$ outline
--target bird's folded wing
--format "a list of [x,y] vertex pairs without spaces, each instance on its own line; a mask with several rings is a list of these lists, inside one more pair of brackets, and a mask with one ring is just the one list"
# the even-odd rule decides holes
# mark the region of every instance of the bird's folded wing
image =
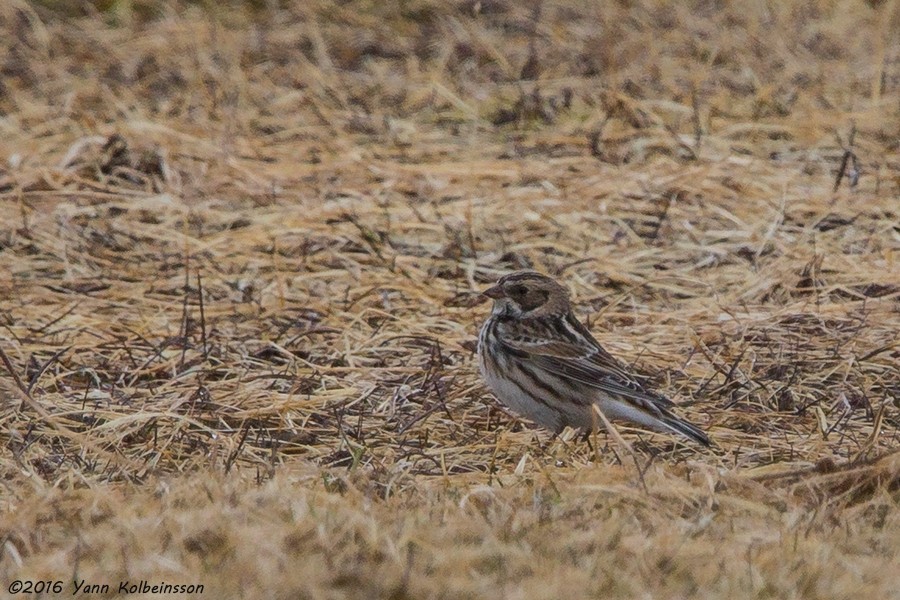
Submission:
[[602,390],[612,395],[630,399],[637,405],[656,414],[674,404],[667,398],[649,391],[627,373],[615,359],[599,346],[561,340],[545,340],[518,338],[507,336],[502,341],[512,349],[527,354],[529,359],[534,365],[561,377],[571,379],[588,386]]

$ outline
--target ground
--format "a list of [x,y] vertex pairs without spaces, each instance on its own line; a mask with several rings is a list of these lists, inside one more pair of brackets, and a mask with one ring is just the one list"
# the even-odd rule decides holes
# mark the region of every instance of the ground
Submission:
[[[120,597],[119,583],[203,585],[205,598],[899,598],[895,575],[900,569],[900,256],[900,6],[897,1],[693,2],[336,1],[215,3],[129,1],[73,3],[15,0],[0,6],[0,440],[0,576],[9,595]],[[478,328],[490,309],[478,292],[508,270],[526,267],[555,275],[571,290],[576,312],[603,345],[678,404],[678,412],[710,433],[713,448],[626,427],[582,441],[570,430],[557,440],[498,406],[479,380],[474,352]],[[61,582],[65,592],[37,594],[39,582]]]

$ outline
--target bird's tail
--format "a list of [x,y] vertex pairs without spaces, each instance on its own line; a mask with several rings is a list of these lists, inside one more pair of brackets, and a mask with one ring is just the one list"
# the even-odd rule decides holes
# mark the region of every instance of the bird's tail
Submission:
[[676,416],[670,412],[666,411],[660,420],[667,428],[673,431],[691,439],[707,447],[711,446],[711,442],[707,434],[691,423]]

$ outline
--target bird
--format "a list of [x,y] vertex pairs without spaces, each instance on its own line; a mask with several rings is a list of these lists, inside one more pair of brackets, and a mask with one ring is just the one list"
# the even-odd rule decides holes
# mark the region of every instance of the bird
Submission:
[[588,434],[596,427],[597,421],[594,406],[609,420],[627,421],[654,431],[676,433],[708,447],[711,439],[700,428],[673,413],[675,404],[666,397],[648,388],[621,363],[603,348],[574,314],[567,289],[552,278],[532,270],[522,270],[505,275],[481,294],[493,300],[492,312],[480,329],[477,350],[482,377],[496,398],[510,409],[558,435],[568,426]]

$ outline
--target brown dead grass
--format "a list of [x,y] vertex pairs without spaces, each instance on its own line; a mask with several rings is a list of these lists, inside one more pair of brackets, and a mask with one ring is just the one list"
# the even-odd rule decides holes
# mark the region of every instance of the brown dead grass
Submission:
[[[548,0],[535,9],[512,2],[305,2],[294,7],[152,9],[152,3],[99,4],[88,14],[17,0],[0,7],[0,159],[0,316],[3,515],[0,519],[0,572],[6,585],[15,578],[116,583],[121,579],[200,583],[220,597],[338,598],[756,597],[795,598],[897,597],[900,397],[900,142],[900,19],[897,2],[691,3],[588,3]],[[596,452],[569,436],[545,447],[546,436],[497,407],[480,383],[472,356],[477,328],[487,311],[476,293],[501,273],[527,265],[557,275],[570,286],[580,315],[609,349],[651,377],[717,444],[711,451],[620,427],[636,457],[602,434]]]

